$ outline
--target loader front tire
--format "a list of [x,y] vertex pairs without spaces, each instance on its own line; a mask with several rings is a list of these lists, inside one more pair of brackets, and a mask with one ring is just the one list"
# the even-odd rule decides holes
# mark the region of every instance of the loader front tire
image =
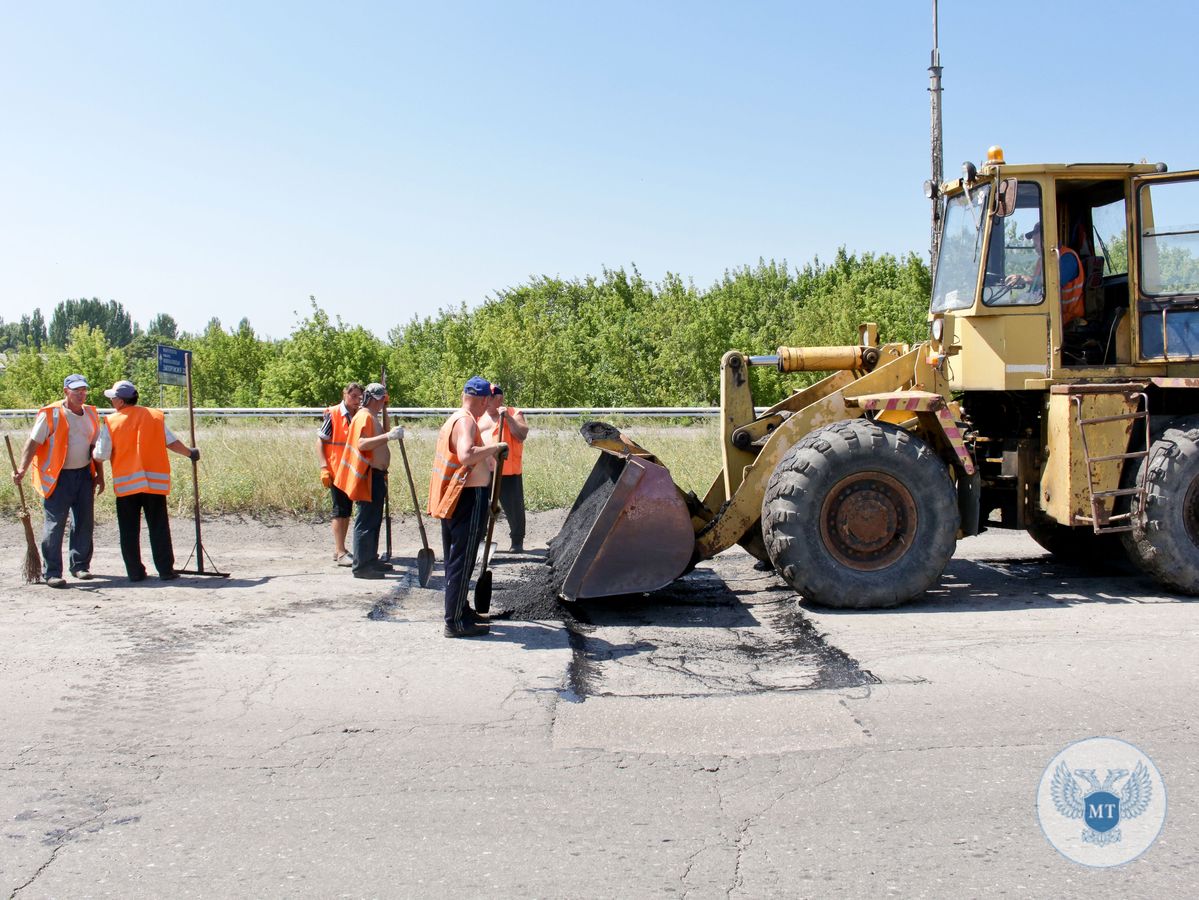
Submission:
[[837,422],[808,434],[785,455],[767,483],[762,510],[763,531],[769,556],[777,572],[805,599],[830,607],[864,609],[892,607],[917,597],[937,581],[953,553],[960,522],[955,490],[946,466],[920,437],[890,424],[860,419]]
[[1199,595],[1199,416],[1187,416],[1172,423],[1152,442],[1149,455],[1141,461],[1136,476],[1145,478],[1145,503],[1142,516],[1133,518],[1133,530],[1123,535],[1125,549],[1133,563],[1167,589],[1190,595]]

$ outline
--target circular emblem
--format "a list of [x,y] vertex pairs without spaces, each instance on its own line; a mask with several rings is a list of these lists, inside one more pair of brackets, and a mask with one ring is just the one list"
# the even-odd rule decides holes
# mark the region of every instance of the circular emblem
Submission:
[[1036,805],[1038,817],[1045,836],[1057,850],[1072,861],[1088,866],[1103,867],[1122,865],[1140,856],[1157,838],[1166,817],[1166,789],[1160,773],[1150,758],[1133,745],[1118,739],[1101,737],[1086,739],[1069,745],[1050,761],[1039,783]]

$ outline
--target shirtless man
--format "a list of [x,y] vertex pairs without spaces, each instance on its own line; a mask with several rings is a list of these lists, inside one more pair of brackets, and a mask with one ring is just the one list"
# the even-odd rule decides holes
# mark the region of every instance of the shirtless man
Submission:
[[446,562],[445,575],[444,636],[449,637],[468,637],[488,634],[489,628],[469,606],[467,601],[471,574],[475,565],[480,525],[488,513],[487,486],[490,480],[491,460],[505,458],[507,443],[484,445],[476,420],[484,413],[491,391],[490,382],[476,375],[467,381],[462,392],[462,407],[448,418],[439,431],[429,491],[428,514],[442,520],[442,537]]

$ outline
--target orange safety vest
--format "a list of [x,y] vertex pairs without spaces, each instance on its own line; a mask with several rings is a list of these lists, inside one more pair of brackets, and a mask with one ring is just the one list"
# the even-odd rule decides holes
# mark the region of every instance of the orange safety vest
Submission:
[[375,421],[369,410],[364,406],[357,412],[349,425],[339,463],[333,483],[353,501],[370,502],[372,493],[371,488],[370,464],[372,452],[358,450],[359,438],[376,436]]
[[1063,245],[1059,249],[1059,253],[1063,259],[1067,254],[1073,257],[1077,265],[1077,275],[1070,281],[1060,284],[1060,296],[1062,312],[1062,323],[1064,327],[1074,320],[1083,317],[1085,310],[1085,303],[1084,290],[1086,278],[1080,257],[1074,250]]
[[347,421],[341,410],[341,403],[328,408],[325,412],[330,417],[332,430],[330,440],[322,443],[322,449],[326,463],[326,467],[331,474],[338,471],[343,453],[347,443],[352,421]]
[[[446,519],[452,516],[470,471],[463,466],[453,446],[452,435],[458,421],[471,415],[465,410],[459,409],[444,423],[439,431],[430,483],[427,513],[436,518]],[[481,437],[476,433],[475,446],[483,446]]]
[[[42,408],[39,412],[46,416],[48,436],[35,450],[35,464],[33,479],[35,485],[44,498],[49,498],[56,488],[58,476],[65,462],[69,440],[69,425],[66,412],[66,401],[62,400]],[[83,405],[85,416],[92,426],[92,434],[89,443],[94,444],[101,425],[95,406]]]
[[[508,443],[508,454],[502,469],[502,476],[522,475],[523,441],[515,437],[510,428],[511,420],[514,415],[520,411],[514,408],[508,408],[508,424],[504,429],[503,439]],[[498,420],[490,431],[488,443],[494,444],[500,442],[500,424]]]
[[160,410],[135,405],[126,407],[108,416],[105,423],[111,433],[112,449],[111,459],[113,491],[117,498],[142,493],[165,495],[169,493],[171,482],[170,467],[167,454],[164,413]]

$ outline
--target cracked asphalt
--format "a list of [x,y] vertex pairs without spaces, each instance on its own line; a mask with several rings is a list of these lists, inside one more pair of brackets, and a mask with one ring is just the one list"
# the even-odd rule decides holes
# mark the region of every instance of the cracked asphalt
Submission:
[[[921,602],[883,613],[843,613],[807,607],[739,550],[726,554],[659,595],[580,605],[577,625],[499,620],[487,639],[447,641],[439,633],[440,567],[427,590],[415,585],[415,523],[395,523],[400,570],[385,582],[355,581],[331,564],[327,525],[223,520],[206,524],[206,546],[232,577],[129,584],[122,577],[115,525],[99,527],[95,580],[58,591],[19,583],[23,533],[10,522],[0,532],[0,724],[0,896],[12,897],[412,896],[696,897],[1193,896],[1199,855],[1195,717],[1199,670],[1199,605],[1118,570],[1093,573],[1055,563],[1023,535],[992,531],[962,543],[943,580]],[[1123,738],[1150,755],[1164,776],[1170,803],[1164,830],[1145,856],[1119,869],[1086,869],[1063,858],[1045,841],[1035,815],[1035,789],[1047,762],[1067,744],[1096,734]],[[538,562],[565,512],[532,515],[528,555],[496,559],[496,596]],[[189,523],[175,520],[177,552],[191,545]]]

